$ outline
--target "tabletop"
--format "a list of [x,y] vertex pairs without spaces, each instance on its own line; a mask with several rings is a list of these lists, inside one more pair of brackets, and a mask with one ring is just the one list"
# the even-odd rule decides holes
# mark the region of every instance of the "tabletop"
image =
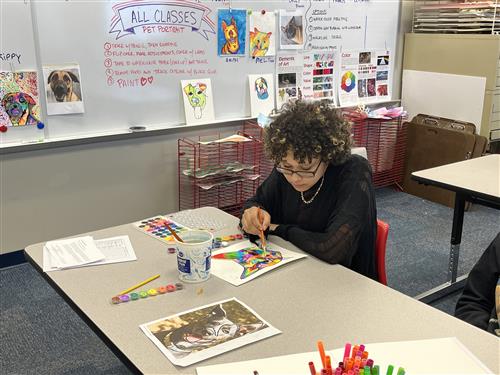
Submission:
[[441,186],[454,191],[461,190],[465,192],[478,194],[500,199],[500,154],[494,154],[485,156],[418,171],[411,174],[418,181],[432,183],[437,186]]
[[[90,233],[96,239],[128,234],[138,258],[137,261],[49,272],[45,276],[99,328],[106,337],[142,372],[148,374],[196,374],[196,366],[201,366],[311,351],[315,349],[316,340],[322,339],[328,348],[342,347],[346,342],[366,343],[423,339],[455,336],[488,367],[496,374],[500,371],[498,356],[499,339],[492,335],[339,265],[330,265],[310,256],[279,268],[243,285],[236,287],[214,276],[206,282],[198,284],[185,284],[185,290],[117,305],[110,304],[110,298],[120,290],[158,273],[162,275],[152,287],[178,282],[176,256],[168,253],[168,246],[127,224]],[[280,330],[280,334],[184,368],[172,365],[154,344],[140,330],[139,325],[154,320],[235,296],[253,309],[265,320]],[[192,213],[222,220],[228,226],[217,231],[217,235],[237,234],[237,219],[215,208],[200,208]],[[26,247],[26,254],[36,268],[41,269],[43,242]],[[290,250],[301,251],[291,244],[275,236],[269,240]]]

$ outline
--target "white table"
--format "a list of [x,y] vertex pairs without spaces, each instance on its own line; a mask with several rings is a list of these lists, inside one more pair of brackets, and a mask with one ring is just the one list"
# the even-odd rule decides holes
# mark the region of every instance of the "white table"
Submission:
[[446,283],[417,296],[416,298],[424,302],[431,302],[462,288],[466,282],[467,274],[457,278],[458,263],[463,223],[465,203],[467,201],[500,209],[500,154],[494,154],[486,156],[419,171],[412,173],[412,178],[418,182],[447,189],[455,192],[455,202],[452,229],[448,273],[448,279]]
[[[497,338],[472,326],[341,266],[333,266],[311,257],[291,263],[239,287],[235,287],[215,277],[202,284],[187,285],[183,291],[113,306],[109,299],[120,290],[154,274],[161,273],[161,277],[152,287],[177,281],[176,256],[167,253],[167,246],[128,225],[123,225],[90,233],[97,239],[118,235],[129,235],[138,257],[138,261],[46,273],[41,272],[43,243],[32,245],[25,250],[28,259],[53,287],[129,368],[136,373],[155,374],[195,374],[196,366],[222,363],[309,351],[314,350],[316,341],[321,338],[328,348],[340,347],[346,342],[368,343],[456,336],[482,361],[495,373],[499,372]],[[284,333],[185,368],[173,366],[139,328],[139,324],[235,296]],[[238,220],[214,208],[204,208],[194,211],[200,215],[217,217],[228,223],[228,227],[218,233],[222,235],[235,234]],[[278,238],[270,238],[274,242],[297,252],[295,247]],[[204,293],[198,293],[201,286]]]

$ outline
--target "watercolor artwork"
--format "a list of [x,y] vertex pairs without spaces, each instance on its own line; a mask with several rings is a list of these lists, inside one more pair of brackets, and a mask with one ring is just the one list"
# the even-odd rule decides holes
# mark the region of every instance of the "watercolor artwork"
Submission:
[[283,248],[269,241],[266,251],[247,240],[225,248],[212,252],[212,266],[211,273],[216,276],[236,286],[241,285],[256,278],[265,273],[273,270],[276,268],[299,259],[307,257],[307,255],[294,252]]
[[198,79],[194,80],[181,80],[182,93],[184,104],[186,124],[206,123],[215,120],[213,97],[211,86],[211,79]]
[[253,12],[249,18],[249,37],[250,55],[251,57],[274,56],[276,53],[276,17],[274,12]]
[[71,65],[51,66],[43,66],[43,72],[48,115],[54,115],[78,113],[84,113],[84,106],[82,96],[82,89],[80,67],[76,64]]
[[248,75],[250,95],[251,113],[251,117],[256,117],[260,114],[267,116],[275,109],[274,80],[273,74],[254,74],[252,75]]
[[264,320],[248,306],[234,298],[232,298],[193,309],[140,325],[140,327],[147,336],[173,364],[184,367],[192,364],[238,348],[251,343],[282,333]]
[[218,20],[217,24],[218,32],[218,40],[217,47],[219,56],[244,56],[246,51],[247,19],[246,20],[247,11],[244,9],[218,9]]
[[284,10],[280,10],[279,21],[280,45],[280,49],[302,49],[304,44],[304,24],[303,15],[301,11],[295,11],[291,12]]
[[40,119],[40,108],[37,78],[37,72],[33,71],[24,71],[22,72],[0,72],[0,131],[5,132],[10,128],[30,126],[35,126],[41,130],[44,126]]

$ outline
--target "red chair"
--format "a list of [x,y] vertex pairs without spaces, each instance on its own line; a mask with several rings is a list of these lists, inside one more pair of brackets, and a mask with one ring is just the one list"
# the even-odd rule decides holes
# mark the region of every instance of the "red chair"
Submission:
[[387,238],[388,238],[389,226],[388,224],[381,220],[377,219],[377,234],[375,248],[375,254],[378,276],[378,281],[383,284],[387,286],[387,280],[385,266],[385,258]]

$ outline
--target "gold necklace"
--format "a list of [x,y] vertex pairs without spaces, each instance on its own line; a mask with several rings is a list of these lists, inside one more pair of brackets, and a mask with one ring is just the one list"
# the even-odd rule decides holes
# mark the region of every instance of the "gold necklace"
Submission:
[[312,202],[318,194],[323,184],[324,178],[324,174],[323,174],[321,182],[318,188],[315,193],[310,200],[305,200],[303,193],[304,192],[299,193],[301,194],[301,198],[303,202],[303,203],[308,204],[312,203]]

